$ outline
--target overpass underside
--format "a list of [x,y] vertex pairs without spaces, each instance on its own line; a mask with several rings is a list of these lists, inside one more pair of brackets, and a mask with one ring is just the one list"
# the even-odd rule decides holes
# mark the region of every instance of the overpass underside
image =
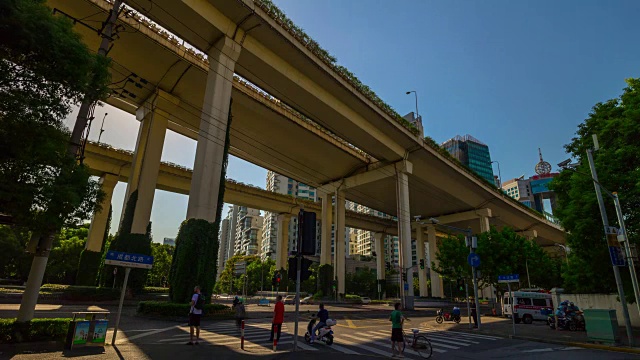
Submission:
[[[490,226],[509,226],[543,246],[564,242],[563,230],[480,180],[402,126],[294,38],[251,0],[213,1],[138,0],[129,4],[147,17],[180,37],[176,39],[160,30],[144,18],[127,11],[120,13],[119,24],[123,27],[110,51],[112,80],[120,85],[106,102],[134,115],[141,124],[135,150],[127,164],[108,164],[115,154],[103,154],[96,148],[96,163],[106,158],[105,171],[98,173],[106,189],[126,177],[127,187],[125,203],[131,193],[139,191],[132,231],[144,233],[149,222],[155,188],[189,194],[187,217],[213,221],[221,215],[216,212],[225,137],[231,113],[230,154],[318,188],[321,195],[320,205],[305,204],[320,213],[322,227],[321,264],[333,262],[339,293],[344,293],[344,266],[345,244],[338,240],[332,257],[330,236],[333,223],[336,239],[344,239],[344,229],[357,218],[345,210],[346,199],[396,217],[399,221],[374,231],[379,235],[396,233],[400,239],[401,266],[412,276],[412,240],[417,242],[419,260],[424,257],[426,239],[431,254],[435,254],[437,233],[434,226],[413,221],[413,216],[436,217],[449,224],[479,232],[488,231]],[[160,159],[168,128],[196,140],[197,147],[192,174],[162,165]],[[47,4],[86,22],[103,21],[112,4],[103,0],[49,0]],[[235,184],[229,184],[230,202],[251,203],[262,196],[262,206],[268,203],[266,195],[233,190]],[[77,22],[76,27],[90,49],[97,49],[100,39],[95,31]],[[432,270],[432,295],[442,296],[441,280]],[[286,245],[279,239],[278,266],[286,265]],[[296,208],[286,211],[272,200],[273,209],[287,218]],[[420,271],[421,295],[426,295],[426,275]],[[359,226],[373,228],[374,220],[361,218]],[[378,259],[378,275],[384,279],[383,262]],[[89,250],[96,249],[96,242],[88,242]],[[94,218],[95,231],[103,225]],[[252,83],[233,76],[235,72]]]

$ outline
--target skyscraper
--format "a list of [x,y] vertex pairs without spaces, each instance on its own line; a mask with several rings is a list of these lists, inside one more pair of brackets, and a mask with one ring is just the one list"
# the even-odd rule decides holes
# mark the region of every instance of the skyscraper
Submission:
[[223,270],[228,259],[234,255],[235,247],[235,238],[239,207],[233,204],[229,209],[226,217],[221,222],[219,237],[218,260],[218,265],[217,277],[218,279]]
[[259,255],[259,248],[262,241],[263,218],[260,214],[260,210],[246,207],[240,205],[238,212],[238,219],[236,229],[234,249],[234,254],[247,255]]
[[447,150],[450,154],[483,178],[492,184],[495,184],[494,176],[492,167],[490,154],[488,146],[470,135],[463,136],[457,136],[444,142],[441,146]]

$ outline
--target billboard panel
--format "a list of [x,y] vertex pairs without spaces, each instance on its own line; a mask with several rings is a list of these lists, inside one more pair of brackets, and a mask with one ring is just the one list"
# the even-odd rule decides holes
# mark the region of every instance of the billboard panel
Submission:
[[551,182],[553,178],[542,178],[544,179],[532,180],[531,180],[530,184],[532,193],[535,194],[546,192],[549,192],[548,186],[549,182]]

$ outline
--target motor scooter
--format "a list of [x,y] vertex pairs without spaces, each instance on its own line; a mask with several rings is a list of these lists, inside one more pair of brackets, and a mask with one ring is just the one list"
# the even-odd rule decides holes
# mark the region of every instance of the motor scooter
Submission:
[[435,319],[438,324],[442,324],[445,321],[452,321],[456,323],[460,323],[461,319],[461,317],[459,313],[458,314],[454,313],[446,313],[442,310],[444,309],[439,309],[436,314],[436,318]]
[[[336,321],[332,319],[328,319],[326,322],[324,327],[318,329],[318,333],[314,341],[315,342],[321,342],[327,345],[332,345],[334,339],[333,332],[331,327],[336,325]],[[310,344],[311,340],[311,335],[317,321],[317,316],[314,315],[309,322],[307,327],[307,331],[305,334],[305,341]]]

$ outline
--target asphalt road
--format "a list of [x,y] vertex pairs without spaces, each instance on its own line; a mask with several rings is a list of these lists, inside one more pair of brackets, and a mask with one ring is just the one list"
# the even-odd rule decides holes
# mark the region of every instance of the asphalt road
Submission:
[[[200,344],[196,346],[188,346],[189,330],[185,322],[180,322],[142,318],[134,315],[135,308],[125,308],[118,336],[117,347],[107,347],[106,353],[98,355],[88,355],[87,358],[120,359],[172,359],[176,358],[209,359],[214,355],[216,359],[261,358],[300,358],[337,360],[355,356],[365,358],[390,357],[390,323],[387,317],[390,311],[379,309],[355,309],[348,311],[343,307],[328,307],[339,323],[333,327],[335,342],[330,346],[319,343],[311,345],[304,342],[307,323],[314,307],[306,308],[299,323],[298,342],[304,353],[286,353],[293,349],[294,329],[293,314],[288,312],[276,354],[269,341],[270,327],[269,309],[261,309],[266,316],[247,320],[245,326],[245,350],[240,349],[240,332],[234,321],[219,321],[203,320]],[[475,332],[469,333],[436,325],[433,316],[413,317],[404,329],[417,328],[430,340],[433,350],[432,359],[560,359],[564,360],[607,359],[640,359],[640,356],[512,339]],[[69,355],[54,351],[40,351],[34,349],[10,351],[0,351],[0,358],[23,359],[51,359]],[[41,308],[40,315],[59,316],[68,311],[88,310],[80,306],[53,307]],[[418,355],[407,350],[404,356],[409,359],[420,359]],[[4,306],[0,313],[7,315],[13,310]],[[109,307],[102,307],[106,310],[116,310]],[[111,340],[111,331],[106,338]]]

